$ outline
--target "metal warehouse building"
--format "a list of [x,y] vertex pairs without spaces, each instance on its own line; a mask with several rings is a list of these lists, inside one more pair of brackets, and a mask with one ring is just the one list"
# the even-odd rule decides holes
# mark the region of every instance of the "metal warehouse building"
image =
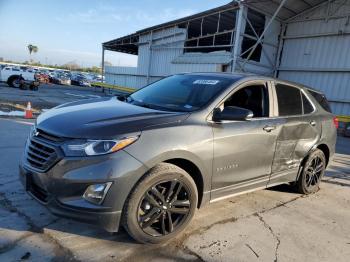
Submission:
[[106,50],[138,55],[138,67],[103,67],[106,82],[115,85],[134,88],[140,88],[167,75],[186,72],[246,72],[267,75],[304,84],[324,92],[330,101],[334,113],[341,115],[350,115],[350,0],[265,0],[259,1],[248,0],[231,2],[226,5],[187,17],[141,30],[137,32],[102,44],[103,50],[102,61]]

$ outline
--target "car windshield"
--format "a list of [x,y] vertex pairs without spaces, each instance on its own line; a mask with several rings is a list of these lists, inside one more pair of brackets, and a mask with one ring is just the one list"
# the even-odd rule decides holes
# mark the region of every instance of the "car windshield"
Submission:
[[136,105],[157,109],[171,111],[182,111],[189,112],[197,110],[203,107],[216,97],[225,89],[238,80],[238,78],[231,78],[220,76],[216,76],[212,75],[208,76],[200,74],[201,75],[175,75],[161,80],[149,85],[130,95],[126,101]]

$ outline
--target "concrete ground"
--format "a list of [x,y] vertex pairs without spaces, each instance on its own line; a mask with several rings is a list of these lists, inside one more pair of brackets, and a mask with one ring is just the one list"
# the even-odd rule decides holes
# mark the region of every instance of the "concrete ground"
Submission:
[[43,207],[29,197],[24,191],[17,178],[17,167],[31,123],[24,120],[0,119],[0,148],[2,152],[0,159],[0,261],[171,261],[338,261],[349,261],[350,249],[350,139],[339,137],[336,157],[321,185],[321,190],[316,194],[304,196],[295,193],[287,186],[281,186],[244,195],[210,205],[196,213],[195,219],[184,234],[162,246],[149,246],[136,243],[123,231],[112,235],[90,225],[83,224],[53,216]]

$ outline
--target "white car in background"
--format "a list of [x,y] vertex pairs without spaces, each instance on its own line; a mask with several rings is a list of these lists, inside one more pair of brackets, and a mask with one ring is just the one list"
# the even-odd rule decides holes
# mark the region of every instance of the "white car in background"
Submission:
[[28,89],[28,87],[32,90],[37,90],[40,83],[36,81],[35,76],[35,71],[28,70],[22,70],[18,67],[12,66],[7,66],[0,70],[0,81],[7,82],[7,84],[11,87],[19,88],[24,89]]

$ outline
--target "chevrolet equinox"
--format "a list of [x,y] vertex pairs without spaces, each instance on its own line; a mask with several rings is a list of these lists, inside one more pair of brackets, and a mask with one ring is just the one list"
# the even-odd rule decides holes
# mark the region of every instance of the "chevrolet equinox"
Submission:
[[302,194],[314,193],[318,190],[321,179],[335,151],[336,133],[336,120],[331,113],[327,100],[322,93],[300,85],[271,78],[238,74],[210,73],[190,73],[170,76],[143,88],[128,96],[113,97],[74,102],[58,106],[40,115],[30,132],[20,164],[20,178],[27,192],[56,215],[98,225],[110,232],[117,232],[121,224],[135,240],[145,243],[158,243],[166,241],[183,231],[193,217],[196,210],[206,204],[240,194],[281,184],[289,184]]

